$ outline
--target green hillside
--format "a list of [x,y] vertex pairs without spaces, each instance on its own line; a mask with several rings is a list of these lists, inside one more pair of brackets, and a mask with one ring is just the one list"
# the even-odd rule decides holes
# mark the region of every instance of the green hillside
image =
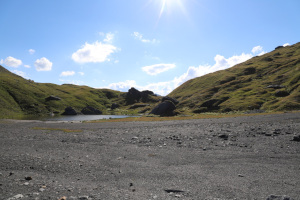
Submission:
[[[0,118],[8,118],[26,115],[44,115],[55,112],[58,113],[62,113],[66,107],[71,106],[79,111],[88,105],[105,112],[109,108],[111,107],[112,103],[124,104],[124,93],[106,89],[96,89],[85,86],[79,86],[68,84],[62,85],[58,85],[46,83],[36,83],[31,80],[27,80],[10,72],[1,66],[0,67]],[[62,99],[58,101],[53,100],[49,101],[45,99],[51,95],[58,97]]]
[[167,95],[181,101],[176,110],[185,111],[196,113],[216,111],[218,112],[241,111],[258,109],[272,111],[295,110],[300,110],[300,43],[290,46],[277,48],[273,51],[264,55],[255,57],[245,62],[228,69],[216,72],[190,80],[186,82]]

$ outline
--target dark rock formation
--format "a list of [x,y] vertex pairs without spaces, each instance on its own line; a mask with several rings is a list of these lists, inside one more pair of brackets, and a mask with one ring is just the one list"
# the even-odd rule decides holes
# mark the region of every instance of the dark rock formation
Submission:
[[296,136],[294,136],[293,141],[295,141],[300,142],[300,135]]
[[86,106],[88,107],[83,108],[81,111],[82,114],[87,115],[101,115],[102,113],[103,112],[90,106]]
[[63,115],[77,115],[77,113],[75,109],[71,107],[67,107],[67,109],[66,107],[64,113],[61,114]]
[[112,111],[113,110],[120,107],[120,105],[115,103],[114,102],[111,106]]
[[167,100],[163,102],[156,106],[150,113],[151,114],[163,116],[173,116],[175,115],[174,111],[176,108],[176,107],[172,101]]
[[278,90],[280,91],[276,91],[275,94],[276,97],[285,97],[289,95],[289,93],[287,91],[283,90]]
[[272,195],[268,196],[266,200],[294,200],[290,197],[285,195]]
[[141,92],[138,90],[132,87],[127,93],[125,98],[126,100],[126,104],[129,105],[136,103],[141,102],[145,103],[151,101],[150,95],[151,96],[155,94],[151,91],[147,90]]
[[162,98],[162,102],[167,101],[167,100],[173,102],[176,106],[179,102],[179,101],[173,98],[166,96]]
[[139,100],[140,100],[142,96],[141,97],[141,92],[136,89],[132,87],[127,93],[125,98],[126,100],[126,104],[128,105],[133,104],[139,102]]
[[46,101],[57,100],[55,101],[60,100],[62,99],[60,97],[56,97],[56,96],[51,95],[49,97],[45,98]]

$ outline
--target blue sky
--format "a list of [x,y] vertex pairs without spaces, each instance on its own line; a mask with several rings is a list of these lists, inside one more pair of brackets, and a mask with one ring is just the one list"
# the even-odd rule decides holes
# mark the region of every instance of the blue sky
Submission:
[[67,83],[90,86],[96,88],[109,88],[121,91],[126,91],[131,87],[135,87],[140,90],[151,90],[160,95],[166,95],[187,80],[215,71],[228,68],[253,57],[273,50],[280,45],[290,45],[300,42],[300,0],[167,0],[41,0],[0,0],[0,22],[1,26],[0,37],[0,64],[9,70],[28,79],[36,82],[62,84]]

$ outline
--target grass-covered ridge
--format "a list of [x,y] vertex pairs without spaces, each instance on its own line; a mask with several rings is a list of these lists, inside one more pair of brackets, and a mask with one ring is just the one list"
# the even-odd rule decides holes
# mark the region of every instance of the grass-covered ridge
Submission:
[[179,100],[178,110],[182,112],[191,112],[198,113],[212,111],[224,112],[240,110],[249,110],[256,109],[276,111],[291,110],[300,110],[300,43],[290,46],[277,48],[273,51],[264,55],[255,57],[245,62],[228,69],[216,72],[187,81],[168,95]]
[[[55,112],[62,113],[66,107],[71,106],[79,111],[88,105],[97,108],[105,113],[107,109],[111,107],[112,103],[124,104],[124,93],[107,89],[97,89],[86,86],[80,86],[68,84],[58,85],[47,83],[36,83],[31,80],[27,80],[10,72],[1,66],[0,67],[0,106],[1,110],[0,114],[0,118],[14,118],[26,115],[44,115]],[[51,95],[58,97],[62,99],[58,101],[53,100],[49,101],[45,99]]]

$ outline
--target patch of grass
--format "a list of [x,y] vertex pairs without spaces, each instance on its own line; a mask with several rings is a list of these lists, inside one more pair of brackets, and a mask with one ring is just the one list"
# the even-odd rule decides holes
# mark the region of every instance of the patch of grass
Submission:
[[70,129],[56,128],[39,127],[33,127],[34,130],[41,130],[56,131],[62,131],[66,133],[77,132],[82,132],[82,130]]

